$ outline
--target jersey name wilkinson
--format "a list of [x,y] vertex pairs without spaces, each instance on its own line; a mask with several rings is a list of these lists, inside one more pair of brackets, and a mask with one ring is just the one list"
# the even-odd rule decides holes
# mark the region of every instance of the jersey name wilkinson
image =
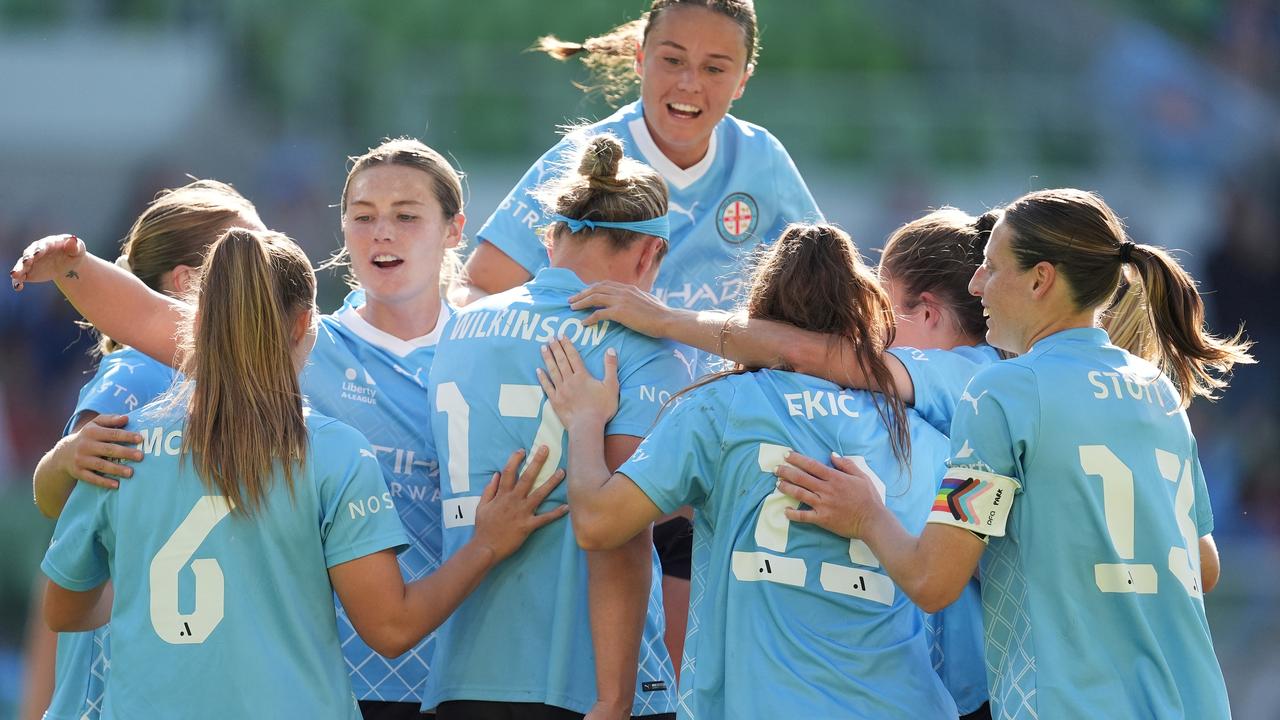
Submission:
[[584,326],[580,318],[552,315],[544,316],[539,313],[511,308],[494,311],[479,311],[461,316],[451,331],[450,340],[492,337],[508,337],[542,344],[558,337],[563,337],[578,345],[587,346],[597,346],[603,341],[611,325],[610,321],[603,321],[591,326]]

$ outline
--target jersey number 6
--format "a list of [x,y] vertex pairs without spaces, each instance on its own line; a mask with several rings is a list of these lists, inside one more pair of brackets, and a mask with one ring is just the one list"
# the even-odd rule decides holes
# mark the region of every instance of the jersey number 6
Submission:
[[[153,628],[161,639],[172,644],[199,644],[204,642],[224,618],[224,575],[217,560],[210,558],[190,559],[212,531],[230,512],[235,505],[224,496],[202,496],[195,504],[186,517],[153,558],[150,565],[150,615]],[[179,612],[179,574],[189,561],[195,580],[194,605],[192,613]]]

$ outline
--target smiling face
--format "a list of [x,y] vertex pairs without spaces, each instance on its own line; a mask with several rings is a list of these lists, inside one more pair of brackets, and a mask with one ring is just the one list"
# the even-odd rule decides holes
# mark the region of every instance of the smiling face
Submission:
[[434,178],[422,170],[398,164],[378,164],[359,171],[349,183],[342,226],[353,274],[365,291],[368,305],[398,304],[440,297],[440,271],[446,249],[459,245],[464,219],[462,213],[446,219],[434,191]]
[[641,94],[646,124],[660,150],[677,165],[684,168],[694,165],[706,154],[713,130],[728,111],[732,101],[740,97],[750,74],[745,32],[734,20],[722,14],[702,7],[671,7],[661,13],[649,30],[643,45],[637,52],[636,69],[641,77]]
[[987,318],[987,342],[996,348],[1020,354],[1029,348],[1030,315],[1034,312],[1035,290],[1035,269],[1020,270],[1012,250],[1012,229],[1002,218],[994,227],[984,253],[984,261],[976,271],[969,285],[969,292],[980,298]]

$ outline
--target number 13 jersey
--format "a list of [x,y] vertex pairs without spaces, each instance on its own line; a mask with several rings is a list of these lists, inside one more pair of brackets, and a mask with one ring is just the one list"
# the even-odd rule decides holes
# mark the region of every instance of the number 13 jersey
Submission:
[[[1198,538],[1212,532],[1212,517],[1194,440],[1172,384],[1154,366],[1111,345],[1105,331],[1095,327],[1062,331],[1038,341],[1025,356],[991,364],[974,377],[958,403],[951,433],[953,467],[972,468],[1015,479],[1021,486],[1011,503],[1004,537],[992,537],[981,562],[987,664],[993,715],[1008,718],[1144,717],[1161,718],[1228,718],[1225,684],[1213,650],[1201,593]],[[965,505],[944,483],[935,511]]]

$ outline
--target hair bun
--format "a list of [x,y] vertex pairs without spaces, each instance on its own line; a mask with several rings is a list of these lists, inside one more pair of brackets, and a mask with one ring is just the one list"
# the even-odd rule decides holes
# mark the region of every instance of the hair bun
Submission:
[[132,274],[133,273],[128,253],[123,253],[115,260],[114,264],[118,267]]
[[983,214],[974,221],[974,226],[976,230],[980,235],[990,233],[994,226],[998,221],[1000,217],[999,213],[992,211],[988,211]]
[[618,180],[618,173],[624,150],[619,140],[611,134],[602,134],[591,138],[584,149],[582,159],[579,166],[579,173],[588,178],[590,186],[594,189],[611,190],[628,185]]

